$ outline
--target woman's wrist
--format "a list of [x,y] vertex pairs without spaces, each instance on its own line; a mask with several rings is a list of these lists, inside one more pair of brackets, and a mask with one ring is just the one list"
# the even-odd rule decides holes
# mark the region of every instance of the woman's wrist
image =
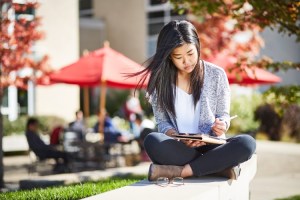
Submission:
[[173,135],[173,134],[177,133],[177,131],[173,129],[169,129],[165,134],[169,136]]

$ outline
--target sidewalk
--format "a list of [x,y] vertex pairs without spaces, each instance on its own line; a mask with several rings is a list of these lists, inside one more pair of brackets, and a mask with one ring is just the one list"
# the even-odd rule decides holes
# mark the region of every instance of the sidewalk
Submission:
[[251,195],[251,200],[273,200],[277,198],[283,198],[295,195],[299,195],[300,193],[300,144],[293,144],[281,142],[257,141],[258,168],[256,176],[250,185]]
[[[292,144],[280,142],[258,141],[257,146],[258,166],[256,175],[250,186],[252,200],[273,200],[276,198],[282,198],[300,194],[300,144]],[[34,179],[45,180],[64,180],[66,184],[89,180],[96,180],[114,175],[119,175],[129,173],[146,175],[148,171],[149,163],[145,162],[133,167],[111,168],[104,170],[87,171],[83,172],[66,174],[61,174],[46,176],[33,175],[29,176],[26,165],[30,164],[30,158],[26,155],[22,156],[8,156],[4,158],[5,172],[5,181],[10,189],[16,189],[20,180],[29,179],[36,180]]]
[[[30,159],[28,155],[21,155],[17,156],[6,156],[4,159],[4,179],[6,186],[8,190],[15,190],[19,189],[19,182],[22,181],[42,181],[40,182],[47,181],[57,181],[62,182],[66,185],[67,184],[78,183],[91,180],[95,181],[98,180],[107,178],[113,176],[119,176],[129,174],[139,175],[143,175],[147,174],[150,162],[143,162],[135,166],[130,167],[108,168],[104,170],[83,171],[74,173],[55,174],[49,175],[39,175],[38,173],[30,174],[28,172],[28,166],[30,163]],[[49,168],[44,170],[51,172],[51,168],[49,165]]]

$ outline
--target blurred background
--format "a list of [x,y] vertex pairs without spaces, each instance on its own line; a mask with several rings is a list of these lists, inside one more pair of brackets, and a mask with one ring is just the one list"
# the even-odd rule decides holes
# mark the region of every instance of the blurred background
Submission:
[[[57,1],[49,0],[35,1],[15,0],[11,1],[1,0],[1,82],[1,113],[3,124],[1,133],[4,156],[17,151],[23,152],[29,149],[24,136],[25,124],[29,115],[39,118],[42,132],[48,142],[52,129],[59,125],[65,126],[75,118],[75,111],[82,110],[87,127],[91,128],[97,122],[101,102],[101,92],[103,86],[99,80],[99,85],[69,84],[65,81],[55,81],[50,78],[65,67],[104,47],[105,41],[113,49],[140,65],[155,53],[157,37],[161,28],[172,20],[190,20],[198,30],[201,43],[201,58],[217,64],[225,69],[228,76],[232,93],[231,104],[231,115],[239,115],[232,122],[228,135],[247,133],[259,140],[283,141],[295,143],[300,142],[300,84],[299,1],[282,3],[278,10],[278,2],[272,1],[267,5],[259,1],[216,1],[198,1],[194,0],[180,1],[142,0],[67,0]],[[105,110],[113,118],[126,119],[124,106],[134,88],[108,87],[105,98]],[[154,122],[152,110],[145,98],[145,91],[141,88],[137,93],[144,115]],[[115,120],[120,129],[128,130],[131,126],[125,121]],[[17,145],[9,137],[24,138]]]
[[[279,32],[280,26],[261,27],[258,22],[250,23],[246,21],[241,24],[221,14],[217,15],[200,15],[197,11],[187,7],[167,1],[151,0],[98,1],[88,0],[65,0],[59,3],[52,1],[45,0],[35,5],[20,9],[9,16],[18,19],[24,19],[35,22],[33,32],[41,37],[31,38],[30,59],[37,63],[35,68],[30,65],[19,68],[13,72],[14,76],[8,75],[12,80],[3,83],[3,94],[1,110],[4,122],[4,136],[21,133],[25,129],[22,117],[33,116],[48,116],[63,121],[72,121],[76,110],[83,110],[85,117],[96,116],[99,111],[101,87],[80,87],[75,84],[49,84],[47,77],[50,73],[77,61],[85,53],[102,48],[105,41],[109,41],[110,47],[136,62],[140,64],[155,53],[156,42],[159,31],[163,25],[174,19],[186,19],[192,21],[197,27],[202,44],[202,57],[227,69],[239,67],[243,70],[243,61],[249,67],[262,67],[261,60],[270,63],[272,59],[273,67],[268,69],[282,80],[270,80],[265,76],[266,80],[249,83],[239,75],[243,71],[234,71],[237,80],[231,81],[232,95],[232,106],[231,114],[240,116],[232,122],[230,132],[234,133],[245,132],[257,132],[258,129],[266,133],[271,139],[278,140],[285,136],[299,137],[299,124],[285,119],[296,119],[296,116],[291,117],[287,115],[299,115],[299,91],[300,73],[297,67],[286,67],[287,63],[299,64],[300,46],[296,41],[298,35]],[[108,88],[106,110],[111,116],[122,115],[122,107],[130,93],[129,89]],[[271,133],[267,124],[259,128],[259,122],[263,122],[265,118],[269,120],[271,116],[265,116],[263,109],[267,110],[281,121],[275,122],[282,128],[288,122],[291,130],[280,131],[276,133]],[[139,95],[143,109],[148,117],[152,116],[151,109],[144,98],[144,91],[142,90]],[[49,119],[46,130],[53,128],[56,124]],[[12,1],[16,4],[23,5],[24,1]],[[293,113],[284,111],[287,109],[293,110]],[[289,104],[295,104],[293,108],[289,108]],[[260,75],[257,73],[252,79]]]

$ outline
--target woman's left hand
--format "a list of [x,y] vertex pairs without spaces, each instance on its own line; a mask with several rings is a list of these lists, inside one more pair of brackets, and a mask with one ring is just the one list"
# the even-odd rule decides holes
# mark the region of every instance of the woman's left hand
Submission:
[[202,141],[196,140],[181,140],[183,143],[190,147],[197,147],[201,146],[206,145],[206,143]]
[[214,123],[212,127],[212,131],[218,136],[220,136],[226,133],[226,124],[225,122],[220,120],[221,119],[216,118]]

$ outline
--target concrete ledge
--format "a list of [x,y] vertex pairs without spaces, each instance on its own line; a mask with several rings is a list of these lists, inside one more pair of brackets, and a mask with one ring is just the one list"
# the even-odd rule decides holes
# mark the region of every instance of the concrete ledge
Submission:
[[27,142],[26,137],[23,133],[23,135],[16,135],[4,136],[3,139],[3,152],[7,153],[8,152],[26,151],[30,150]]
[[103,200],[108,199],[118,199],[122,198],[126,196],[126,199],[135,200],[145,200],[162,199],[183,200],[181,199],[190,200],[198,199],[205,200],[249,200],[249,187],[250,181],[254,178],[257,168],[257,156],[253,155],[251,159],[241,164],[241,175],[237,181],[230,180],[220,177],[207,176],[199,178],[193,178],[185,179],[185,184],[181,186],[174,186],[170,184],[166,187],[162,187],[155,184],[146,180],[141,181],[132,185],[124,187],[97,195],[86,198],[84,200],[94,200],[99,199]]

